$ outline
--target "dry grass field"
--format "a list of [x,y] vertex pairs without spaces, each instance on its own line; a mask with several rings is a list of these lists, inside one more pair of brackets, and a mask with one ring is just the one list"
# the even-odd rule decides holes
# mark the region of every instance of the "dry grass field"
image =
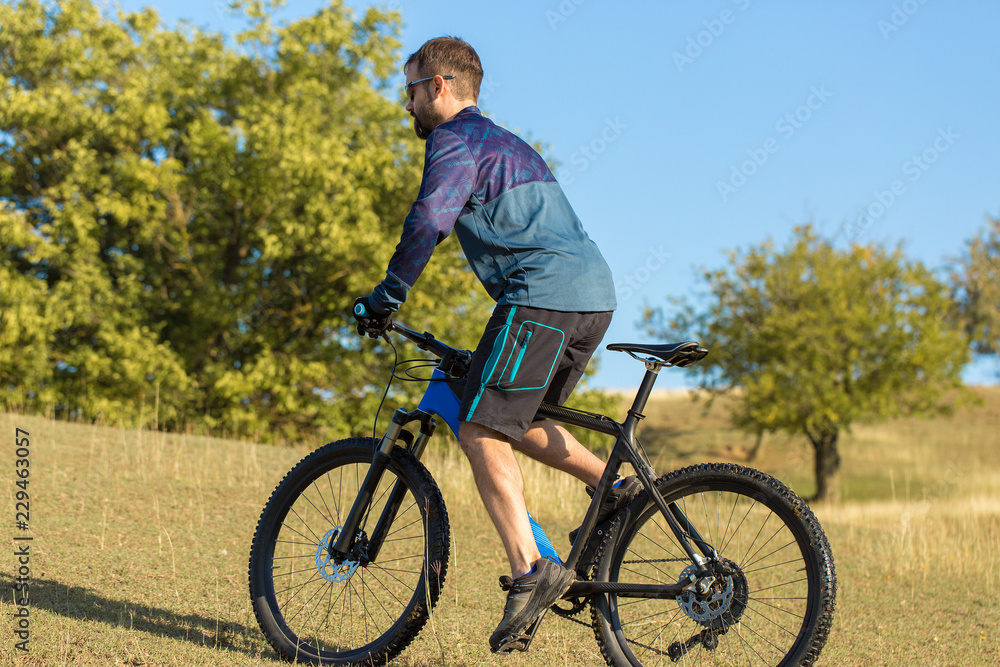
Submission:
[[[0,560],[3,630],[0,634],[0,665],[281,665],[258,631],[248,600],[245,562],[260,509],[280,477],[311,448],[294,449],[65,423],[15,415],[0,415],[6,437],[3,530],[7,544],[30,534],[30,651],[15,650],[12,590],[18,565],[12,549]],[[857,428],[843,439],[842,504],[815,508],[830,538],[837,564],[840,590],[836,622],[821,665],[997,665],[1000,658],[1000,389],[981,390],[983,404],[934,421],[904,420]],[[500,617],[503,597],[495,579],[506,572],[502,549],[480,506],[468,468],[458,451],[436,446],[424,460],[442,487],[454,534],[448,582],[432,621],[396,665],[602,665],[591,628],[549,616],[528,654],[502,657],[490,655],[486,639]],[[754,439],[727,428],[722,403],[707,413],[683,396],[661,396],[652,403],[642,434],[659,471],[704,460],[745,461]],[[529,507],[560,549],[567,549],[565,534],[578,523],[586,498],[580,485],[528,462],[525,469]],[[754,465],[780,477],[805,496],[812,491],[810,452],[803,440],[777,436],[767,439]],[[30,433],[30,533],[15,528],[15,431],[18,427]]]

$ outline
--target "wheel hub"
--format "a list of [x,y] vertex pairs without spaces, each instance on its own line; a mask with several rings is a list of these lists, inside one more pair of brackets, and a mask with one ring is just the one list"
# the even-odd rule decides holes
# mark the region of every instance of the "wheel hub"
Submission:
[[351,557],[343,558],[334,558],[331,547],[343,527],[338,526],[328,530],[318,543],[315,560],[318,573],[328,582],[342,582],[351,578],[359,565],[362,561],[353,553]]
[[[697,586],[693,585],[676,599],[682,611],[690,618],[706,627],[722,628],[730,626],[738,621],[746,607],[748,599],[748,586],[746,578],[741,569],[734,562],[723,558],[723,563],[731,574],[714,577],[704,594],[700,594],[695,590]],[[682,572],[681,581],[688,580],[697,573],[698,567],[692,564]]]

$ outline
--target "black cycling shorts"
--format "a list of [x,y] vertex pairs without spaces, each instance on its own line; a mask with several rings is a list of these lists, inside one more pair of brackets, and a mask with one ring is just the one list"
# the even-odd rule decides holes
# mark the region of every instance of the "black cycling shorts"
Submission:
[[483,337],[473,355],[458,420],[479,424],[497,431],[517,441],[521,440],[535,417],[539,404],[543,401],[561,405],[572,392],[610,324],[612,312],[563,312],[520,306],[497,306],[486,326]]

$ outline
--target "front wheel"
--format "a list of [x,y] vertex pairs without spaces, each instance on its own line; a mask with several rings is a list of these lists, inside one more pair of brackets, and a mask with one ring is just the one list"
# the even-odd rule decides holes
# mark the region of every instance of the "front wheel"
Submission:
[[687,521],[686,535],[693,545],[696,533],[719,554],[712,560],[713,576],[697,578],[697,570],[677,541],[661,513],[644,491],[623,514],[623,524],[606,538],[602,555],[595,571],[595,580],[625,584],[688,585],[682,594],[669,600],[612,595],[599,597],[592,606],[594,628],[606,660],[612,667],[651,667],[668,664],[766,666],[810,665],[818,658],[832,624],[836,593],[836,575],[829,544],[815,516],[804,502],[780,482],[759,471],[730,464],[706,464],[678,470],[659,479],[656,486],[663,498],[681,511],[675,516]]
[[[384,664],[407,646],[427,621],[429,607],[435,604],[446,574],[450,539],[447,513],[439,489],[424,466],[406,451],[395,447],[356,534],[355,548],[347,558],[338,558],[331,548],[370,468],[378,441],[370,438],[353,438],[325,445],[300,461],[276,487],[261,515],[251,548],[249,564],[250,593],[256,618],[269,642],[283,658],[309,664],[360,665]],[[384,532],[375,528],[383,514],[393,521]],[[395,511],[382,512],[393,496],[400,503]],[[381,531],[384,538],[378,546],[376,533]]]

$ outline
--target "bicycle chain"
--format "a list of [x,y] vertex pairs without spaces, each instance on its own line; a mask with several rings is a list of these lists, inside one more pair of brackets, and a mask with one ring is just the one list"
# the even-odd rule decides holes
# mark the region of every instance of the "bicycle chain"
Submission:
[[[595,580],[598,575],[599,566],[612,535],[615,535],[621,521],[621,516],[626,508],[622,508],[612,519],[604,536],[601,540],[597,551],[594,556],[590,579]],[[588,598],[575,598],[568,609],[554,605],[550,608],[556,615],[579,624],[589,627],[591,625],[575,619],[588,605]],[[671,559],[656,559],[637,561],[623,561],[623,564],[652,563],[681,562],[688,562],[687,558],[673,558]]]
[[[625,508],[622,508],[612,519],[594,557],[590,577],[591,581],[597,578],[601,561],[612,537],[619,528]],[[550,609],[559,616],[585,626],[591,626],[574,618],[588,606],[588,598],[577,598],[568,610],[555,606]],[[687,558],[673,558],[671,559],[657,559],[637,561],[623,561],[623,564],[652,563],[679,562],[688,562]]]
[[[599,565],[604,554],[606,543],[611,535],[617,530],[621,521],[621,515],[624,509],[622,509],[612,518],[605,535],[601,540],[597,550],[593,558],[593,564],[591,568],[590,579],[594,580],[597,575]],[[572,606],[568,609],[563,608],[553,605],[550,609],[559,616],[571,621],[587,627],[591,625],[575,618],[577,616],[588,607],[589,598],[577,598],[572,601]]]

